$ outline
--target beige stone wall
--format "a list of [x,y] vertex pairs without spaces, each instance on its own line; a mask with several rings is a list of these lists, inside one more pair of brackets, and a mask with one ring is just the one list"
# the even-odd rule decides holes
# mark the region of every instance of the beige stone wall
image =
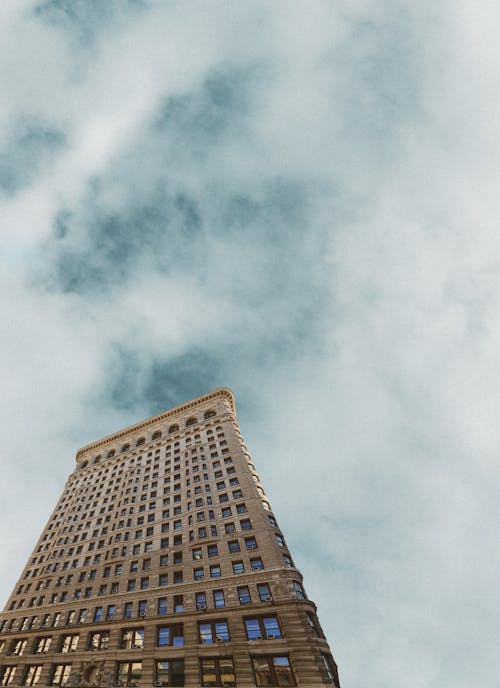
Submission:
[[[0,618],[0,678],[6,686],[37,682],[38,686],[51,685],[55,665],[71,664],[67,685],[108,685],[118,683],[118,662],[142,662],[140,687],[170,680],[155,673],[156,660],[184,661],[184,686],[201,686],[200,662],[205,658],[232,658],[237,687],[257,686],[251,658],[268,665],[277,685],[292,676],[293,686],[332,686],[322,655],[330,662],[330,675],[337,681],[333,660],[316,618],[314,603],[299,598],[302,578],[294,563],[239,429],[232,393],[221,388],[78,450],[77,464]],[[248,640],[244,620],[259,618],[265,636],[264,618],[277,618],[280,631],[265,639]],[[199,624],[225,621],[230,636],[210,645],[199,641]],[[182,623],[184,646],[158,646],[158,627]],[[121,637],[126,629],[140,629],[144,639],[138,648],[121,648]],[[106,649],[92,649],[89,641],[96,631],[110,634]],[[288,658],[292,669],[275,674],[272,657]],[[251,601],[241,605],[237,589],[247,586]],[[213,591],[223,591],[225,607],[215,608]],[[159,599],[167,598],[167,614],[158,614]],[[197,604],[197,593],[206,594],[206,609]],[[269,585],[270,597],[258,591],[261,584]],[[39,639],[51,637],[50,647],[43,649]],[[102,619],[96,620],[96,609],[102,606]],[[113,605],[113,618],[107,618],[108,606]],[[182,610],[173,610],[182,595]],[[16,673],[9,684],[11,668],[16,666]],[[78,636],[78,641],[67,641],[67,635]],[[125,683],[136,684],[132,674]]]

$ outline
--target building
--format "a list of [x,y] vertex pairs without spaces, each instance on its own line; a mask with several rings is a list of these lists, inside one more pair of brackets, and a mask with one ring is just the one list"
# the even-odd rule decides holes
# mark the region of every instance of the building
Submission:
[[232,393],[223,387],[79,449],[75,468],[0,618],[0,686],[238,686],[303,686],[309,688],[339,685],[336,666],[319,624],[314,603],[307,598],[301,579],[241,434]]

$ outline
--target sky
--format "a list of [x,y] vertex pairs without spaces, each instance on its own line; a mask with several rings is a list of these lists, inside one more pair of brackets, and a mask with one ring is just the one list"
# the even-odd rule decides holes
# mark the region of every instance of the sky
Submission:
[[234,391],[242,431],[337,660],[343,688],[461,688],[498,686],[499,566],[495,530],[498,526],[499,366],[499,85],[498,4],[491,1],[307,0],[268,1],[84,0],[2,0],[0,7],[0,194],[1,404],[0,603],[4,605],[74,465],[75,451],[82,445],[221,385]]

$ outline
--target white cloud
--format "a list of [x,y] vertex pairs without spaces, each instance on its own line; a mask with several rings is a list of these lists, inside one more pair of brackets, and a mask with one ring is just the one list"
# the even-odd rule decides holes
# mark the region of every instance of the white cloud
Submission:
[[[4,483],[18,486],[2,498],[0,582],[7,596],[70,469],[76,446],[133,421],[150,406],[140,393],[153,367],[200,350],[238,394],[243,430],[331,642],[345,687],[492,685],[496,612],[493,542],[498,394],[498,167],[493,154],[498,122],[495,7],[462,3],[405,7],[400,3],[291,3],[210,3],[193,10],[182,3],[152,3],[140,13],[119,12],[99,25],[90,45],[81,46],[69,29],[49,24],[31,13],[34,3],[2,3],[3,120],[0,141],[7,147],[15,118],[29,115],[64,131],[67,145],[3,199],[2,225],[2,427]],[[119,347],[134,358],[129,407],[109,395],[125,376]],[[63,291],[58,267],[84,277],[75,289]],[[67,212],[68,235],[56,240],[52,228],[59,212]],[[154,203],[156,188],[162,205],[152,219],[140,214]],[[12,528],[12,512],[22,522],[23,544]]]

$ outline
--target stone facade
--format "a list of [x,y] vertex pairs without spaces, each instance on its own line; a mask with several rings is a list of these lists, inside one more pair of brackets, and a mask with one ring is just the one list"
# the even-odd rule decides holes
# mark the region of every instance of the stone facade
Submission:
[[239,429],[232,392],[221,388],[82,448],[76,454],[76,466],[0,618],[0,685],[108,687],[115,686],[239,686],[302,686],[310,688],[339,685],[336,666],[318,621],[315,606],[304,593],[301,574],[295,565]]

